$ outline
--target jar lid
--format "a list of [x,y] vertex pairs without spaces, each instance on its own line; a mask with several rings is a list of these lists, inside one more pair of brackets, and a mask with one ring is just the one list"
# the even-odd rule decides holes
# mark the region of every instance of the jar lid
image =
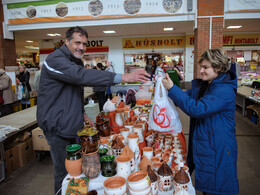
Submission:
[[70,152],[79,151],[77,150],[81,149],[81,146],[78,144],[70,144],[72,145],[68,145],[66,148],[67,151]]

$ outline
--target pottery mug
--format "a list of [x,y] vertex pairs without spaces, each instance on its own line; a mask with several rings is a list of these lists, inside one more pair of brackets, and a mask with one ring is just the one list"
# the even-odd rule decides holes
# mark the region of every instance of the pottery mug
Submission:
[[131,174],[127,179],[129,187],[130,188],[136,190],[143,190],[149,187],[150,187],[151,183],[150,179],[149,179],[147,171],[145,171],[141,170],[143,171],[138,171]]

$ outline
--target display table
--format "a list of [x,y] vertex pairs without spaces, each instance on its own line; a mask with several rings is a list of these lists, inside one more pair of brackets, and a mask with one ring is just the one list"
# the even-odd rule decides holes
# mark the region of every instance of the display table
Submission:
[[246,109],[247,106],[253,103],[260,104],[260,101],[256,99],[253,98],[251,94],[252,91],[258,91],[258,92],[260,91],[246,86],[242,86],[237,88],[236,100],[236,104],[242,108],[242,116],[245,117]]
[[[103,184],[105,180],[109,178],[110,177],[105,177],[101,175],[101,172],[98,177],[95,179],[91,179],[89,182],[89,186],[88,191],[95,190],[96,190],[98,194],[104,194],[104,186]],[[64,179],[62,183],[62,190],[61,194],[64,195],[65,195],[67,188],[69,182],[72,177],[68,174]],[[196,195],[194,187],[192,186],[192,182],[190,177],[190,181],[188,185],[189,187],[189,193],[192,195]],[[158,194],[161,195],[173,194],[174,188],[173,186],[172,190],[166,192],[158,191]],[[86,176],[82,173],[80,176],[74,178],[76,178],[84,177]]]

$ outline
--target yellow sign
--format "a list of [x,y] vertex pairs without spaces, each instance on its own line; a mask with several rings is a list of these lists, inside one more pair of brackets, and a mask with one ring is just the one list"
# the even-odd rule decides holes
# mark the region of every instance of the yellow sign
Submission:
[[260,46],[260,34],[236,34],[232,35],[224,35],[223,38],[223,46]]
[[185,46],[185,36],[172,36],[168,37],[139,37],[127,38],[123,38],[123,49],[129,50],[130,49],[151,49],[155,48],[159,49],[176,48],[184,48]]

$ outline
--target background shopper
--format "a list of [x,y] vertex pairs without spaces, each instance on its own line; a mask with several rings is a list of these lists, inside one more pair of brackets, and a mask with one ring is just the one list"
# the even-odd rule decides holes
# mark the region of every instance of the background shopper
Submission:
[[99,86],[103,87],[122,82],[145,82],[149,80],[145,77],[150,75],[142,69],[128,74],[118,74],[105,71],[84,68],[83,61],[81,60],[86,49],[88,36],[87,32],[82,27],[73,27],[67,30],[65,44],[50,54],[48,56],[44,62],[41,73],[41,79],[38,96],[37,111],[37,118],[39,127],[43,130],[48,142],[50,146],[50,152],[54,166],[55,193],[57,193],[61,187],[62,181],[67,173],[65,168],[66,146],[74,142],[77,135],[77,131],[83,129],[84,111],[84,99],[83,86],[90,86],[92,87]]
[[38,93],[40,80],[41,69],[43,65],[43,62],[40,62],[39,67],[38,65],[39,70],[35,72],[34,80],[33,84],[34,88]]
[[1,96],[3,101],[0,105],[0,117],[10,114],[13,112],[12,104],[15,100],[14,94],[12,88],[12,81],[11,79],[6,73],[3,69],[0,69],[0,96]]
[[167,73],[163,81],[164,85],[169,91],[169,96],[185,113],[191,117],[189,139],[189,148],[187,161],[191,174],[195,167],[195,189],[205,193],[216,194],[238,194],[239,192],[237,173],[237,146],[235,130],[236,91],[237,89],[237,78],[235,74],[228,70],[228,65],[227,58],[221,50],[217,49],[212,49],[203,53],[198,61],[201,67],[200,71],[201,79],[196,79],[192,81],[192,89],[184,92],[174,84]]
[[231,61],[229,63],[229,70],[233,72],[238,76],[236,77],[239,77],[241,68],[239,63],[236,62],[236,58],[232,57],[231,56]]
[[[98,98],[99,108],[100,112],[103,111],[103,105],[104,105],[106,101],[106,97],[105,93],[107,88],[106,86],[95,86],[97,87],[93,87],[93,89],[97,98]],[[101,70],[104,71],[104,67],[103,67],[102,63],[97,63],[97,70]]]
[[[105,94],[106,96],[106,101],[109,97],[110,101],[113,97],[112,96],[111,86],[108,86]],[[106,67],[105,71],[113,72],[114,74],[114,68],[111,61],[108,61],[107,64],[107,69]]]
[[31,105],[30,100],[29,102],[30,97],[31,87],[29,83],[30,77],[30,73],[26,71],[26,69],[25,65],[20,65],[19,68],[19,74],[17,80],[17,84],[18,86],[21,82],[23,86],[23,93],[28,93],[28,95],[26,94],[21,100],[22,105],[22,109],[29,108]]

